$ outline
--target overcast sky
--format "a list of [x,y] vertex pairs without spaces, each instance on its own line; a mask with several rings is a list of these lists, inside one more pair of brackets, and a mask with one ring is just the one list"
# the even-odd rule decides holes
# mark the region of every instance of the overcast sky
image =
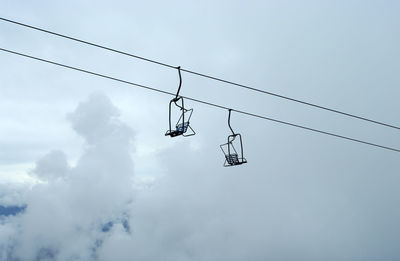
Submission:
[[[224,157],[219,147],[229,136],[226,111],[187,101],[186,105],[194,109],[191,124],[197,134],[192,137],[167,138],[169,96],[0,52],[0,206],[27,206],[25,211],[15,216],[0,216],[0,260],[301,260],[400,260],[400,229],[398,153],[233,113],[232,128],[242,134],[247,165],[223,168]],[[170,64],[399,126],[400,66],[400,2],[396,1],[116,1],[22,1],[1,0],[0,16],[97,43]],[[188,74],[182,72],[183,82],[181,94],[286,121],[400,149],[399,131],[330,113]],[[69,41],[8,23],[0,22],[0,47],[90,70],[172,92],[176,91],[179,82],[178,71]]]

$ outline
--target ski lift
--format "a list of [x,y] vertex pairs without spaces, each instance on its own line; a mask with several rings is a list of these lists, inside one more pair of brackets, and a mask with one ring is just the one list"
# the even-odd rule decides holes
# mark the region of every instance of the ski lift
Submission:
[[[243,155],[243,146],[241,134],[237,133],[234,132],[230,124],[231,109],[229,109],[228,124],[229,127],[232,132],[232,134],[228,136],[227,143],[220,145],[221,149],[224,153],[225,157],[224,167],[234,166],[243,164],[248,162],[247,161]],[[239,154],[238,151],[235,149],[234,144],[241,146],[240,147]]]
[[[165,136],[175,137],[181,135],[185,137],[191,136],[195,135],[195,131],[191,128],[190,124],[190,120],[194,109],[186,109],[184,106],[184,101],[183,97],[179,96],[180,91],[182,83],[182,79],[180,70],[180,66],[177,67],[180,81],[178,90],[175,97],[170,101],[169,106],[169,128],[165,134]],[[174,128],[172,128],[172,104],[179,108],[180,112],[180,116],[177,121]],[[180,105],[179,103],[180,100]]]

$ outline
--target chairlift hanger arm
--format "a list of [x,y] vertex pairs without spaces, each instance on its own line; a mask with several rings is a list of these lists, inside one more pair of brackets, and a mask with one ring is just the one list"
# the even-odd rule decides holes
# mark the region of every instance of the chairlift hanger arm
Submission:
[[180,99],[178,98],[179,96],[179,95],[182,84],[181,68],[179,65],[177,68],[178,69],[179,79],[179,85],[175,98],[176,99]]
[[228,125],[233,135],[236,135],[232,128],[230,124],[231,113],[232,109],[228,109],[229,112],[228,117]]
[[[181,88],[182,84],[181,67],[179,66],[175,68],[179,69],[178,70],[179,78],[179,86],[177,92],[175,96],[176,97],[172,99],[172,100],[176,106],[180,108],[181,110],[185,110],[184,107],[183,102],[183,98],[179,95]],[[176,102],[180,100],[181,98],[182,100],[182,106],[181,106]]]

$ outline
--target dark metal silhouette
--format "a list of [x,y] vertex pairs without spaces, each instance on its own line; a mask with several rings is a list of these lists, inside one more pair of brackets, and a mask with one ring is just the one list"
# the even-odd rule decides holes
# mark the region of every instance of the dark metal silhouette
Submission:
[[[172,99],[169,104],[169,129],[165,134],[165,136],[175,137],[181,135],[185,137],[191,136],[195,135],[195,131],[191,128],[190,124],[190,120],[193,112],[193,109],[186,109],[184,106],[184,101],[183,97],[179,96],[179,94],[182,84],[181,70],[179,65],[179,67],[177,67],[179,75],[179,79],[180,79],[179,85],[175,98]],[[172,104],[173,104],[180,109],[181,113],[181,114],[176,124],[174,130],[172,127]],[[181,103],[180,104],[177,102],[181,101]]]
[[[230,124],[231,110],[229,108],[228,125],[229,127],[232,133],[232,134],[228,136],[227,143],[220,145],[221,149],[224,153],[225,157],[224,167],[234,166],[243,164],[248,162],[247,161],[243,155],[243,146],[241,134],[237,133],[234,132]],[[239,153],[238,153],[233,144],[236,139],[236,143],[240,143],[240,149]],[[237,142],[236,138],[239,137],[238,141]]]

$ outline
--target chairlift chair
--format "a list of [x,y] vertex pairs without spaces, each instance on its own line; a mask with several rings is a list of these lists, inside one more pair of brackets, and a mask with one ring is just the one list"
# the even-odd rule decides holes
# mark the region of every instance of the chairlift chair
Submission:
[[[224,153],[225,157],[224,167],[239,165],[246,163],[247,163],[247,161],[243,156],[243,149],[242,138],[240,134],[233,134],[228,136],[228,142],[224,144],[220,145],[221,149]],[[234,141],[235,141],[237,137],[239,137],[238,141],[240,145],[240,149],[238,153],[234,146]]]
[[[181,135],[185,137],[191,136],[195,135],[195,131],[191,128],[190,123],[190,119],[192,115],[193,111],[193,109],[186,109],[184,106],[184,101],[183,97],[179,96],[179,94],[182,84],[182,79],[180,69],[180,67],[177,67],[179,75],[179,79],[180,79],[179,85],[175,98],[172,99],[169,104],[169,128],[165,134],[165,136],[175,137]],[[175,125],[175,128],[172,128],[172,106],[173,104],[180,109],[181,113],[179,118]],[[180,104],[177,102],[181,101]]]
[[[237,133],[235,133],[231,127],[230,122],[231,109],[229,109],[228,125],[232,132],[232,134],[228,136],[227,141],[227,143],[220,145],[220,147],[225,156],[224,167],[234,166],[243,164],[248,162],[247,161],[243,155],[243,146],[241,134]],[[235,149],[234,143],[239,144],[240,149],[239,152]],[[239,137],[239,139],[235,138]]]
[[[191,128],[190,123],[190,119],[192,115],[193,111],[193,109],[185,109],[184,106],[184,102],[182,97],[178,97],[171,100],[169,104],[169,129],[165,134],[165,136],[175,137],[181,135],[185,137],[191,136],[195,135],[195,131]],[[172,128],[172,106],[173,104],[179,108],[181,112],[181,114],[178,120],[175,125],[175,128]],[[176,103],[180,100],[181,100],[181,104]]]

